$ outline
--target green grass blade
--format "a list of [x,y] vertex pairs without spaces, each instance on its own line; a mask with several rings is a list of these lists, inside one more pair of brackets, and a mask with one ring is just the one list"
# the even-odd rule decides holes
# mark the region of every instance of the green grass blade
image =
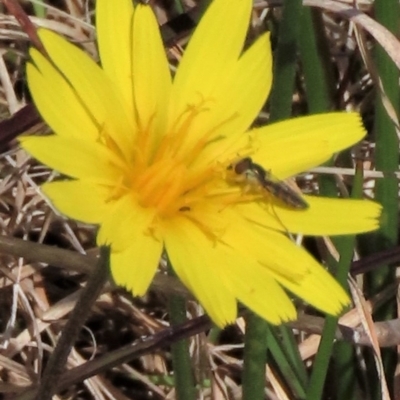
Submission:
[[249,313],[246,317],[246,327],[244,351],[243,369],[242,376],[242,400],[264,400],[265,396],[265,371],[267,348],[268,347],[267,343],[268,323],[264,320],[253,314]]
[[[374,240],[369,247],[370,252],[382,251],[396,245],[398,238],[398,180],[391,173],[398,170],[398,140],[394,125],[388,116],[381,99],[380,93],[377,91],[374,126],[374,131],[376,139],[376,148],[375,159],[376,169],[384,172],[386,178],[376,181],[376,200],[382,204],[384,209],[384,218],[379,232],[374,236]],[[399,72],[396,66],[383,49],[377,45],[375,52],[376,67],[388,100],[392,103],[394,110],[399,110],[399,90],[398,86]],[[399,2],[395,0],[376,0],[374,7],[376,20],[398,36],[399,30]],[[395,280],[395,269],[388,266],[383,266],[367,275],[368,296],[378,293]],[[396,352],[389,349],[382,352],[382,357],[389,386],[392,386],[396,363]],[[394,297],[375,313],[375,318],[381,320],[390,319],[396,317],[396,300]],[[377,383],[371,396],[372,400],[380,398],[379,384]],[[373,358],[371,356],[368,362],[371,372],[374,364]],[[377,380],[375,373],[369,378]]]
[[295,78],[297,57],[297,42],[300,29],[300,21],[299,17],[301,13],[302,8],[300,0],[286,0],[283,7],[281,23],[279,27],[279,32],[277,48],[274,55],[274,67],[273,84],[270,99],[270,123],[275,121],[291,117],[293,91]]

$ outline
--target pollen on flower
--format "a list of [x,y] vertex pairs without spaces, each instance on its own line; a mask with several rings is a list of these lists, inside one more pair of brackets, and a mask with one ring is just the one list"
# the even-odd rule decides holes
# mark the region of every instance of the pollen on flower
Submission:
[[211,140],[215,140],[213,135],[224,124],[232,120],[233,116],[205,130],[196,142],[188,142],[192,125],[200,114],[209,112],[208,104],[213,100],[202,98],[198,104],[190,104],[179,116],[155,147],[151,148],[154,144],[149,139],[153,128],[154,118],[148,121],[146,129],[139,129],[136,138],[136,142],[133,160],[128,165],[128,177],[124,178],[125,186],[134,193],[141,207],[156,209],[158,217],[169,218],[184,210],[188,211],[215,195],[215,181],[221,178],[221,174],[216,170],[214,165],[210,165],[203,168],[194,170],[191,166],[194,160],[201,158],[202,152]]

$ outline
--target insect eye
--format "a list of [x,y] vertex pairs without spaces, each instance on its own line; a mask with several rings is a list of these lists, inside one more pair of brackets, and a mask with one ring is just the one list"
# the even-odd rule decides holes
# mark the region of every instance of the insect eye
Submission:
[[235,173],[239,175],[241,175],[245,173],[247,171],[252,168],[252,162],[251,158],[247,157],[242,159],[233,165],[232,168],[233,168]]

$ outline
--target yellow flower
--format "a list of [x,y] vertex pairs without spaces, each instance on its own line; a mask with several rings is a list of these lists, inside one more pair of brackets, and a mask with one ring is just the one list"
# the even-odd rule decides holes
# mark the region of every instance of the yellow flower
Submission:
[[265,191],[250,189],[232,179],[232,163],[247,156],[282,180],[325,161],[334,153],[360,140],[365,134],[359,115],[352,113],[330,113],[291,120],[247,131],[269,94],[272,79],[269,34],[263,34],[243,53],[243,47],[252,7],[252,0],[214,0],[196,30],[172,79],[157,22],[149,6],[139,5],[133,8],[131,0],[98,0],[96,16],[101,68],[82,51],[50,31],[40,30],[39,34],[51,61],[34,49],[30,51],[32,62],[27,65],[28,83],[38,109],[54,132],[51,136],[22,138],[22,146],[37,159],[72,179],[44,184],[42,190],[62,214],[78,220],[99,225],[98,244],[111,244],[111,271],[115,282],[140,296],[145,293],[157,269],[160,258],[165,250],[178,276],[194,294],[217,325],[223,326],[235,320],[238,300],[273,324],[296,318],[296,311],[284,287],[324,312],[338,314],[349,301],[345,291],[307,252],[289,239],[286,232],[316,235],[336,235],[370,231],[377,228],[380,206],[370,201],[341,200],[304,196],[310,208],[296,211]]

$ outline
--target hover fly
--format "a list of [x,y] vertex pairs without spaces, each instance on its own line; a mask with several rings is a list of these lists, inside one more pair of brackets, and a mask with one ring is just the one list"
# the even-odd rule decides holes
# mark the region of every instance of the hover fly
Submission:
[[259,165],[253,162],[250,157],[246,157],[232,164],[228,168],[228,170],[232,170],[237,176],[237,181],[242,181],[254,186],[259,186],[275,197],[279,199],[287,205],[298,210],[304,210],[309,207],[308,203],[295,191],[290,186],[276,178],[274,176]]

